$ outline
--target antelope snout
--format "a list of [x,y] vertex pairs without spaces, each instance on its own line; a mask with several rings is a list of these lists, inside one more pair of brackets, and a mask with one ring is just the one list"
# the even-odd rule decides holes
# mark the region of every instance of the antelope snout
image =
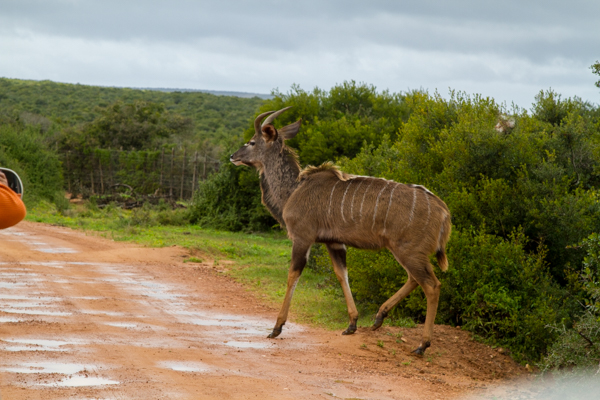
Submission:
[[234,155],[233,153],[230,157],[230,162],[231,162],[237,166],[241,165],[242,163],[238,160],[234,159]]

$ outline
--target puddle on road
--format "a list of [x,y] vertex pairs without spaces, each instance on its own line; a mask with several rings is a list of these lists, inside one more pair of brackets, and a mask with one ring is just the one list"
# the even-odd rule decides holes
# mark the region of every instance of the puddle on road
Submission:
[[27,262],[23,262],[19,264],[30,265],[34,265],[45,266],[55,268],[64,268],[65,262],[49,261],[50,262],[34,261],[31,261]]
[[14,367],[7,367],[2,369],[3,371],[20,374],[52,374],[73,375],[51,383],[36,384],[40,386],[69,387],[78,387],[89,386],[110,385],[119,384],[120,382],[99,377],[92,377],[81,375],[74,375],[83,372],[87,374],[97,371],[97,366],[74,363],[46,362],[36,362],[32,363],[22,363]]
[[73,249],[67,248],[63,248],[55,247],[57,248],[48,247],[46,248],[34,248],[34,250],[45,253],[56,254],[62,254],[77,253],[78,251]]
[[99,310],[81,310],[79,311],[83,314],[99,315],[116,316],[124,316],[125,314],[126,313],[120,312],[105,311]]
[[132,328],[136,328],[139,326],[136,324],[120,322],[106,322],[105,325],[113,326],[115,327]]
[[29,301],[34,300],[42,302],[60,301],[63,300],[57,297],[42,296],[41,297],[42,293],[32,293],[29,295],[18,295],[0,294],[0,300],[24,300]]
[[88,377],[80,375],[75,375],[65,379],[61,381],[51,383],[39,384],[40,386],[61,387],[85,387],[94,386],[113,385],[117,385],[121,382],[99,377]]
[[270,347],[273,345],[271,343],[249,342],[233,341],[229,341],[225,343],[223,343],[223,344],[230,347],[241,348],[263,349],[266,348]]
[[23,322],[24,320],[16,318],[2,317],[0,317],[0,323],[14,323]]
[[17,310],[9,308],[2,308],[0,311],[3,312],[13,314],[23,314],[32,315],[55,316],[69,316],[73,314],[70,312],[49,311],[43,310]]
[[40,373],[51,374],[53,373],[70,375],[75,374],[84,370],[95,370],[95,367],[86,366],[82,364],[65,363],[43,362],[39,362],[35,363],[23,363],[18,367],[14,367],[4,368],[4,371],[23,374],[35,374]]
[[0,281],[0,288],[9,289],[19,288],[20,289],[24,287],[25,285],[24,283],[20,282],[4,282]]
[[4,350],[13,352],[30,351],[38,351],[61,352],[70,351],[62,346],[77,344],[76,342],[64,341],[51,340],[39,339],[2,339],[1,342],[3,342],[20,345],[22,346],[5,346]]
[[54,246],[45,242],[41,241],[38,237],[33,236],[25,232],[19,231],[13,228],[14,229],[10,229],[2,230],[0,234],[7,236],[15,236],[16,241],[29,245],[33,250],[45,253],[56,254],[77,253],[78,251],[74,249],[66,247],[62,247]]
[[209,372],[212,368],[205,364],[196,362],[190,362],[168,361],[158,363],[159,367],[181,372]]
[[18,308],[33,308],[42,306],[46,306],[40,302],[11,302],[9,303],[0,303],[0,308],[7,308],[11,309]]
[[195,325],[204,326],[219,326],[236,327],[240,325],[240,322],[227,320],[206,319],[202,319],[196,318],[195,319],[191,319],[185,322],[187,322]]

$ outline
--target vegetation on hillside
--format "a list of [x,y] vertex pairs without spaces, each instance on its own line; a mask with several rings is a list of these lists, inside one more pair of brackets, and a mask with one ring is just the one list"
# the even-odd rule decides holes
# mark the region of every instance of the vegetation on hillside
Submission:
[[180,142],[187,139],[199,145],[214,146],[218,144],[225,145],[231,142],[231,138],[236,138],[246,126],[248,120],[264,100],[257,98],[242,98],[230,96],[219,96],[198,92],[168,92],[149,90],[104,87],[58,83],[49,81],[34,81],[0,78],[0,113],[28,124],[38,125],[45,129],[54,124],[64,127],[74,126],[93,122],[117,104],[132,104],[142,102],[164,108],[165,112],[180,116],[190,120],[192,133],[190,137],[174,137],[171,141]]

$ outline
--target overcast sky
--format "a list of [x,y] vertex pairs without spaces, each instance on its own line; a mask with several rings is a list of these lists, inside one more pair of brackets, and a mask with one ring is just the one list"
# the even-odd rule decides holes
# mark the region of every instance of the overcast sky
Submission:
[[600,0],[493,1],[475,0],[446,1],[438,0],[381,1],[365,0],[228,1],[158,0],[0,0],[0,76],[5,77],[110,86],[180,88],[269,93],[274,87],[286,93],[294,83],[307,90],[319,87],[325,90],[348,79],[368,83],[396,93],[419,88],[447,94],[449,88],[490,97],[529,108],[539,90],[552,88],[565,97],[575,96],[600,104],[600,90],[593,85],[599,78],[588,69],[600,56]]

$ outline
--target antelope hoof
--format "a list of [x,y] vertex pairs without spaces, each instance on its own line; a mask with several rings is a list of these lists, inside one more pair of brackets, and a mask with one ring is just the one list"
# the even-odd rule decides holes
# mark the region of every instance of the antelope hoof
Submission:
[[281,326],[280,328],[274,328],[271,334],[269,334],[267,338],[275,338],[281,334],[282,330]]
[[374,330],[375,330],[379,329],[382,325],[384,320],[387,316],[387,313],[381,313],[381,315],[378,314],[375,319],[375,321],[371,329]]
[[342,335],[350,335],[355,333],[357,329],[357,328],[356,324],[350,324],[346,330],[342,332]]
[[429,346],[430,348],[430,342],[428,341],[419,346],[419,347],[411,352],[418,356],[423,356],[425,351]]

